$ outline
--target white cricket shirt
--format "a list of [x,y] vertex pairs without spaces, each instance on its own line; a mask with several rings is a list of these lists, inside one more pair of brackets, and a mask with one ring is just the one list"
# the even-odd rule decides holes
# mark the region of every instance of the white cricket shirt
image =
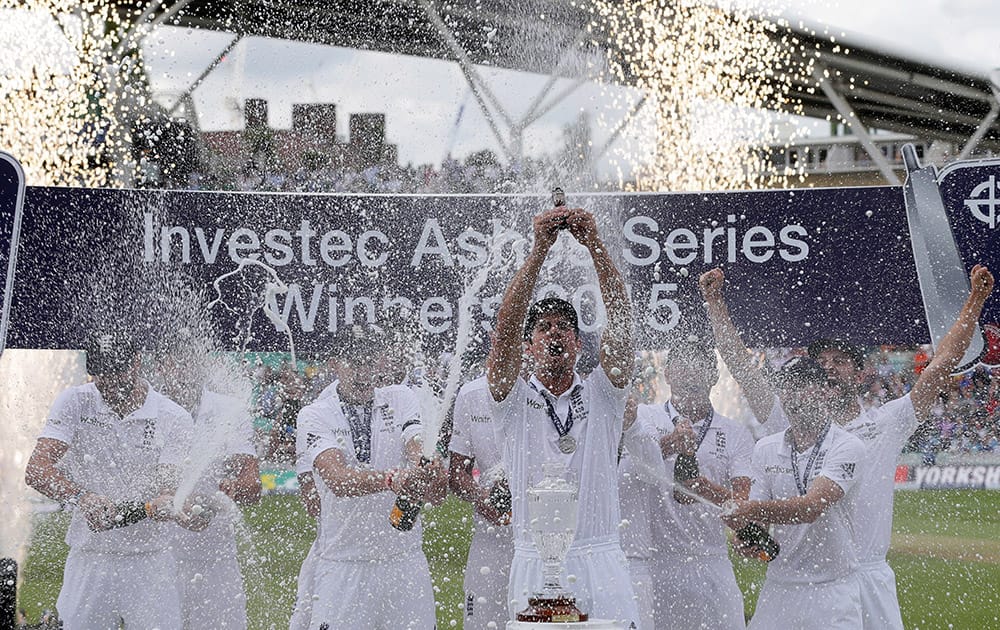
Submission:
[[[498,432],[492,417],[490,402],[491,398],[486,377],[482,376],[463,385],[456,396],[454,407],[453,432],[450,445],[451,451],[469,458],[474,458],[479,472],[478,483],[481,488],[491,488],[496,479],[487,473],[498,470],[506,474],[506,468],[502,462],[501,444],[498,439]],[[511,527],[497,527],[482,517],[478,512],[474,511],[473,516],[474,523],[473,544],[496,544],[501,540],[501,544],[512,545]]]
[[[898,459],[904,445],[917,428],[918,422],[910,395],[908,394],[877,407],[863,407],[859,401],[860,414],[842,428],[860,439],[866,447],[865,464],[857,481],[853,497],[855,540],[859,562],[866,563],[884,561],[890,545],[892,528],[895,475]],[[777,398],[775,406],[765,426],[775,428],[788,426],[788,420]]]
[[[147,385],[147,395],[141,406],[123,419],[110,409],[93,383],[67,388],[55,400],[39,437],[57,440],[70,446],[59,465],[72,479],[91,492],[108,497],[114,502],[131,501],[147,502],[161,493],[156,469],[160,465],[181,466],[188,453],[193,431],[193,419],[184,409]],[[147,519],[126,527],[100,532],[91,532],[81,511],[77,510],[73,515],[66,537],[67,544],[75,549],[93,552],[125,554],[153,551],[167,547],[170,539],[165,528],[177,525]]]
[[[513,522],[515,546],[533,547],[525,506],[527,489],[542,480],[542,464],[547,461],[562,463],[568,467],[579,486],[578,525],[573,547],[599,542],[619,541],[618,529],[621,522],[618,489],[618,447],[621,435],[627,389],[620,389],[612,385],[602,368],[598,367],[585,381],[576,375],[572,386],[559,397],[554,397],[532,376],[533,387],[520,376],[505,399],[492,405],[494,419],[498,423],[510,456],[509,478],[513,500]],[[561,453],[558,446],[558,432],[549,416],[542,396],[548,396],[561,420],[567,417],[573,390],[579,391],[580,408],[574,412],[573,425],[569,433],[576,441],[576,450],[570,454]]]
[[[376,389],[371,414],[371,437],[370,460],[367,464],[358,461],[349,424],[334,385],[331,393],[303,408],[298,415],[296,440],[297,470],[312,470],[316,457],[328,449],[341,450],[346,462],[357,468],[380,471],[407,466],[404,449],[406,444],[420,433],[419,406],[416,396],[405,386],[394,385]],[[392,527],[388,518],[397,495],[389,490],[359,497],[338,497],[331,492],[319,474],[314,472],[314,477],[321,501],[320,534],[316,541],[320,558],[336,561],[383,561],[421,550],[421,529],[420,521],[408,532],[401,532]]]
[[[684,556],[707,555],[725,556],[728,552],[726,541],[725,526],[719,518],[719,511],[701,503],[682,504],[674,500],[672,489],[665,488],[659,493],[655,504],[656,516],[652,521],[653,544],[658,553]],[[696,453],[700,474],[715,484],[730,488],[732,478],[751,476],[750,465],[754,447],[753,435],[741,423],[713,411],[710,424]],[[657,405],[640,405],[639,413],[653,425],[661,436],[669,435],[675,430],[674,419],[680,414],[668,403]],[[696,436],[701,434],[707,419],[690,418]],[[672,480],[675,455],[663,460],[665,471]]]
[[623,435],[623,449],[618,469],[619,475],[619,494],[621,519],[620,538],[622,549],[630,561],[648,561],[652,552],[653,542],[651,526],[651,519],[659,516],[654,515],[654,498],[659,496],[658,486],[662,478],[662,462],[655,429],[638,417],[633,424]]
[[[771,533],[781,546],[779,556],[768,564],[767,579],[788,583],[819,583],[837,579],[851,572],[858,565],[853,539],[853,497],[852,492],[864,463],[865,449],[861,441],[838,426],[833,425],[822,442],[796,455],[800,479],[806,489],[818,477],[822,476],[838,484],[846,494],[811,524],[775,525]],[[752,461],[751,500],[785,499],[800,496],[793,473],[790,430],[762,438],[756,445]],[[811,457],[814,462],[810,471],[808,465]]]
[[917,427],[918,423],[910,395],[908,394],[876,408],[868,408],[843,428],[860,439],[866,447],[865,464],[858,479],[854,500],[856,511],[854,520],[859,561],[863,563],[883,561],[889,548],[892,530],[895,473],[900,452]]

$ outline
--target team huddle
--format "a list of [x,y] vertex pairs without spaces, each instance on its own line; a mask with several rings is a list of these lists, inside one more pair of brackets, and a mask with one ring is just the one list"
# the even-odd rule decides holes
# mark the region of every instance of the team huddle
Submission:
[[[699,278],[711,331],[679,340],[668,351],[663,373],[672,394],[665,404],[641,404],[631,387],[635,371],[632,312],[627,289],[589,212],[559,206],[535,216],[533,246],[502,298],[483,375],[463,385],[454,402],[451,433],[437,442],[438,458],[425,456],[420,401],[412,389],[391,379],[393,355],[377,331],[341,335],[331,349],[337,379],[297,414],[296,467],[305,509],[317,519],[317,537],[301,567],[291,629],[435,628],[435,603],[419,518],[411,528],[389,522],[394,506],[438,504],[451,492],[474,507],[474,531],[465,574],[465,628],[503,628],[542,586],[542,559],[533,542],[525,502],[547,464],[561,464],[578,485],[577,530],[565,561],[563,582],[592,619],[615,620],[622,628],[746,628],[743,601],[729,557],[730,546],[744,556],[771,560],[750,628],[902,628],[894,575],[887,562],[896,460],[906,440],[931,418],[930,409],[968,346],[994,277],[978,264],[970,274],[972,290],[957,319],[909,394],[873,408],[858,396],[865,354],[847,341],[821,339],[771,374],[754,363],[726,309],[723,271],[714,268]],[[157,391],[139,376],[139,352],[130,340],[96,333],[87,345],[87,369],[94,382],[67,390],[57,398],[27,467],[27,483],[47,496],[76,507],[67,537],[70,549],[57,608],[65,628],[246,628],[246,605],[232,528],[239,509],[260,499],[260,480],[250,436],[234,431],[192,489],[178,490],[193,438],[225,413],[229,399],[184,379],[188,392]],[[590,253],[607,317],[593,370],[580,374],[582,345],[577,312],[569,302],[553,297],[532,301],[549,250],[564,230]],[[744,423],[719,414],[709,397],[718,378],[717,353],[737,381],[757,422]]]

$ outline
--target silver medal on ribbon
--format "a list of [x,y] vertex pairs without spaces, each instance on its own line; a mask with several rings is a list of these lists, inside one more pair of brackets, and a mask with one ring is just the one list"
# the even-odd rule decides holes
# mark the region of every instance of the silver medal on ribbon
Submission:
[[576,451],[577,445],[576,440],[572,435],[567,434],[559,437],[557,443],[560,451],[565,454],[571,454]]

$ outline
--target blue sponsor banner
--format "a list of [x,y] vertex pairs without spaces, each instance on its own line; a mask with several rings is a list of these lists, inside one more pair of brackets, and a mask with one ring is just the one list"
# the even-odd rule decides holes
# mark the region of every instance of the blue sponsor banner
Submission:
[[[976,263],[985,265],[996,274],[1000,267],[1000,232],[996,229],[1000,221],[1000,159],[979,162],[957,163],[942,170],[939,176],[939,187],[946,211],[959,252],[967,271]],[[981,358],[983,362],[993,366],[1000,363],[1000,303],[994,296],[987,303],[981,318],[986,345]]]
[[16,269],[18,243],[25,183],[23,170],[16,160],[7,154],[0,152],[0,354],[5,349]]
[[[366,196],[28,188],[10,336],[11,347],[77,348],[90,319],[98,312],[163,337],[178,321],[158,316],[173,297],[163,286],[163,276],[185,277],[188,290],[204,293],[218,337],[226,347],[285,351],[290,334],[298,348],[321,348],[342,327],[373,320],[384,325],[405,322],[422,331],[430,347],[447,347],[455,335],[461,290],[486,265],[487,280],[471,309],[476,332],[485,337],[505,287],[531,245],[531,217],[549,204],[543,196]],[[716,266],[725,268],[730,311],[750,346],[800,346],[820,337],[840,337],[862,344],[924,343],[930,340],[910,243],[903,192],[899,186],[685,194],[634,194],[568,195],[568,205],[591,209],[631,289],[640,347],[663,347],[678,335],[705,334],[704,311],[696,280],[701,272]],[[589,257],[568,235],[562,236],[541,276],[539,292],[564,295],[581,307],[584,332],[598,330],[604,317]],[[989,242],[976,240],[976,255],[997,254]],[[962,250],[968,268],[975,261]]]

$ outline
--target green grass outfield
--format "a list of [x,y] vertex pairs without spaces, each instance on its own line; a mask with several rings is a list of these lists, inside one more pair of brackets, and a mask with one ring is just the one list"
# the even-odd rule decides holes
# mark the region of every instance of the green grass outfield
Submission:
[[[900,601],[906,628],[933,629],[944,628],[967,629],[1000,628],[1000,491],[903,491],[896,494],[894,538],[889,560],[896,573]],[[316,532],[294,496],[268,496],[259,505],[245,510],[245,536],[240,548],[248,594],[251,629],[287,629],[299,566]],[[438,608],[439,629],[460,628],[462,616],[462,573],[469,544],[471,515],[466,505],[451,498],[442,506],[425,514],[425,548],[433,575]],[[62,542],[68,520],[66,514],[36,515],[35,530],[24,570],[19,603],[33,622],[44,609],[53,609],[61,583],[63,562],[68,548]],[[737,560],[737,576],[746,596],[747,610],[751,612],[764,574],[759,563]]]

